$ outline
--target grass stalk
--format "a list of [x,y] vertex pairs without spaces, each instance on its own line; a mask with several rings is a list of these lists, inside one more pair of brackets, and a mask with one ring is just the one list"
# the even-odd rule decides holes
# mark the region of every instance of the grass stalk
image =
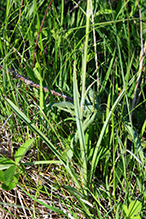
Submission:
[[81,119],[83,119],[83,114],[84,98],[85,89],[86,81],[86,70],[87,66],[85,65],[87,65],[86,60],[87,62],[87,54],[88,48],[89,32],[90,23],[91,9],[91,4],[90,0],[87,0],[87,4],[86,17],[86,30],[85,34],[86,34],[85,40],[84,51],[83,59],[82,68],[82,87],[81,102]]

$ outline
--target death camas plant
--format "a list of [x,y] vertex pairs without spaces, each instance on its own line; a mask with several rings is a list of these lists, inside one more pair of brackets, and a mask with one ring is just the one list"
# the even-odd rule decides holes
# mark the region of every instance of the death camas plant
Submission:
[[[18,1],[9,1],[3,12],[4,17],[0,33],[1,35],[0,46],[2,75],[0,79],[1,87],[0,117],[2,125],[7,118],[4,128],[8,127],[11,138],[10,152],[12,156],[11,159],[0,155],[0,178],[2,193],[6,190],[11,194],[18,192],[18,197],[25,197],[26,205],[19,199],[18,203],[13,202],[13,210],[9,209],[14,218],[19,217],[20,208],[25,209],[25,216],[33,218],[44,218],[49,216],[63,218],[144,218],[146,213],[145,176],[146,172],[145,147],[145,129],[146,125],[144,107],[145,109],[145,79],[142,74],[140,54],[142,48],[145,56],[145,49],[141,31],[139,14],[142,7],[138,1],[132,0],[127,2],[119,1],[98,3],[94,1],[79,2],[71,1],[67,2],[63,1],[50,1],[49,5],[43,1],[24,1],[22,6]],[[13,69],[26,79],[21,82],[12,76],[10,69]],[[61,97],[51,95],[56,93],[70,97],[62,102]],[[5,209],[10,204],[5,200],[0,209]],[[136,90],[137,78],[141,81],[141,86]],[[29,79],[36,83],[32,88],[32,83],[26,84]],[[137,105],[132,103],[136,92]],[[16,148],[14,142],[20,145]],[[48,87],[45,94],[44,87]],[[12,214],[15,209],[16,215]],[[32,200],[34,204],[32,209]]]

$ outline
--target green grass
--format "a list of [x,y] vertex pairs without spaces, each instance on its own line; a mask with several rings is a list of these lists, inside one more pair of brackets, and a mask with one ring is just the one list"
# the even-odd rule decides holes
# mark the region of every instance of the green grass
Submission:
[[[15,218],[19,218],[20,211],[25,217],[36,218],[44,218],[48,215],[59,218],[146,218],[146,193],[145,189],[146,177],[146,161],[145,157],[146,143],[146,134],[145,129],[146,125],[145,76],[145,1],[140,2],[140,10],[136,0],[124,1],[104,1],[100,3],[96,1],[81,1],[78,6],[75,1],[50,1],[50,5],[44,1],[24,1],[22,6],[18,0],[9,1],[1,3],[0,56],[1,73],[0,80],[0,128],[1,139],[7,139],[8,144],[0,143],[1,148],[5,146],[9,148],[9,158],[2,152],[0,156],[0,178],[1,192],[0,211],[11,214]],[[38,84],[40,88],[33,87],[12,76],[10,68],[24,77]],[[73,102],[52,95],[52,90],[72,98]],[[2,194],[6,193],[9,199],[15,192],[18,198],[11,203],[4,199]],[[48,88],[48,92],[43,92],[43,86]],[[141,18],[143,22],[141,27],[140,22]]]

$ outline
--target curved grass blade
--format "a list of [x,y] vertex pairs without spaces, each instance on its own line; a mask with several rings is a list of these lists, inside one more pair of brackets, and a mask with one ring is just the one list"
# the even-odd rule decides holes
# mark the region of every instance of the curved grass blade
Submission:
[[30,127],[30,130],[31,128],[33,132],[34,131],[37,135],[41,137],[42,141],[43,139],[44,141],[49,147],[52,151],[58,158],[60,160],[65,164],[65,161],[63,160],[61,155],[57,149],[56,151],[56,148],[54,146],[42,132],[37,128],[25,114],[10,100],[7,97],[3,96],[5,100],[7,103],[16,114]]

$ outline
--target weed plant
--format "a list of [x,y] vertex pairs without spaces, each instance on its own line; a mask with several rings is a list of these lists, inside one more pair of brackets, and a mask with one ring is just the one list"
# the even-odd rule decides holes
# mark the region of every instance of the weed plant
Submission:
[[[80,1],[55,0],[50,2],[42,0],[38,1],[34,0],[30,1],[7,0],[0,3],[0,14],[1,18],[0,25],[0,66],[1,71],[0,80],[0,141],[0,181],[1,185],[0,192],[0,210],[1,218],[6,218],[6,214],[13,218],[72,218],[118,218],[146,218],[146,161],[145,157],[146,141],[146,134],[145,129],[146,125],[145,70],[145,57],[146,43],[145,39],[146,25],[145,0],[98,1],[94,0]],[[66,95],[71,101],[57,96],[53,96],[51,91]],[[26,78],[25,82],[14,76],[11,69]],[[38,84],[39,89],[27,84],[28,79]],[[44,87],[48,87],[48,92],[44,92]]]

